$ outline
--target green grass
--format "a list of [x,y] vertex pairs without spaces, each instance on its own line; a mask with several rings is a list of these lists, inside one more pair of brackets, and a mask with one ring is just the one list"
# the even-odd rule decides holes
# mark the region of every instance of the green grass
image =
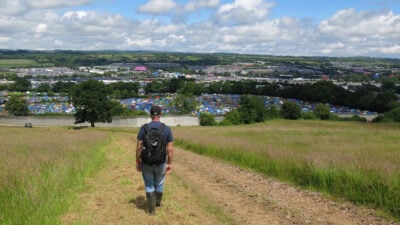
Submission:
[[267,175],[291,182],[300,186],[321,191],[337,197],[342,197],[355,203],[370,206],[383,211],[399,219],[400,215],[400,128],[396,125],[386,125],[364,124],[348,122],[306,121],[290,121],[276,120],[264,124],[222,127],[178,127],[174,129],[175,143],[181,147],[202,154],[222,159]]
[[39,66],[40,64],[33,60],[25,59],[0,59],[0,68],[9,68],[26,67],[32,67]]
[[109,140],[105,133],[88,130],[71,130],[64,128],[34,128],[30,129],[10,127],[0,127],[0,220],[2,225],[15,224],[61,224],[59,216],[65,212],[78,190],[84,187],[84,178],[100,169],[105,159],[105,147]]

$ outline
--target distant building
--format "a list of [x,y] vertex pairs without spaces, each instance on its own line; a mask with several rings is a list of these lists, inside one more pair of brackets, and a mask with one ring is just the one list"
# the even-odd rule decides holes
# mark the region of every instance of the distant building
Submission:
[[148,69],[144,66],[136,66],[134,69],[134,71],[141,72],[146,72],[147,70]]

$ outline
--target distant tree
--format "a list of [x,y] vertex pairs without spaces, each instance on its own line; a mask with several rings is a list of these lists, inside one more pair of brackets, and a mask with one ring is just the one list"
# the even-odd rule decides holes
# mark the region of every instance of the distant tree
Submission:
[[154,81],[152,82],[147,84],[144,89],[146,93],[165,93],[166,91],[166,86],[165,82],[161,81]]
[[370,109],[379,113],[382,113],[387,112],[393,109],[398,106],[399,106],[399,103],[397,102],[397,98],[395,94],[391,91],[384,91],[386,92],[378,93],[375,98],[371,103]]
[[128,114],[129,109],[128,109],[121,104],[120,103],[120,102],[116,100],[112,100],[111,103],[111,108],[110,112],[112,116],[120,116],[126,114]]
[[328,106],[324,104],[320,103],[318,104],[317,104],[314,110],[314,115],[315,113],[316,117],[322,120],[329,120],[330,116],[330,110],[329,106]]
[[281,113],[284,119],[288,119],[295,120],[300,118],[301,116],[301,107],[296,103],[291,101],[287,101],[282,104]]
[[173,78],[168,81],[166,81],[165,85],[167,88],[167,92],[171,93],[175,93],[185,85],[185,79],[177,78]]
[[95,122],[104,122],[111,123],[112,121],[113,106],[115,106],[112,102],[107,96],[106,88],[103,82],[92,80],[88,80],[74,87],[71,94],[72,102],[76,109],[75,118],[75,123],[80,123],[89,122],[91,125],[91,127],[95,127]]
[[131,98],[137,96],[138,94],[139,87],[139,83],[132,83],[116,82],[118,83],[114,83],[107,85],[108,94],[113,97],[111,98],[118,99]]
[[388,119],[396,122],[400,122],[400,107],[398,107],[384,114],[384,117]]
[[186,81],[185,84],[179,91],[180,94],[183,94],[187,96],[197,96],[202,94],[203,89],[201,84],[198,84],[193,81]]
[[67,82],[59,81],[55,83],[52,88],[52,91],[56,93],[70,93],[70,92],[72,89],[76,84],[72,82]]
[[197,103],[194,99],[184,95],[178,94],[172,101],[171,103],[170,103],[173,109],[172,110],[173,113],[178,114],[187,114],[193,111],[195,108],[197,104]]
[[373,91],[366,88],[359,88],[353,93],[352,93],[346,101],[345,105],[355,108],[364,110],[369,109],[370,109],[372,103],[376,97],[376,93]]
[[395,90],[396,88],[396,86],[394,82],[392,81],[387,80],[383,80],[382,83],[382,87],[380,87],[384,90]]
[[5,105],[5,109],[11,114],[17,116],[24,116],[28,115],[28,105],[26,100],[19,96],[13,95],[15,96],[11,96],[9,100],[7,101]]
[[248,124],[256,122],[263,122],[266,118],[267,113],[266,108],[263,101],[260,97],[249,95],[242,95],[239,102],[238,112],[239,112],[241,119],[245,124]]
[[46,93],[51,91],[52,90],[49,84],[43,83],[44,84],[40,84],[36,89],[37,92],[44,92]]
[[0,91],[8,90],[9,89],[7,84],[4,84],[0,85]]
[[27,79],[18,77],[15,79],[15,83],[10,86],[10,90],[12,91],[21,92],[25,92],[30,90],[31,88],[31,82]]

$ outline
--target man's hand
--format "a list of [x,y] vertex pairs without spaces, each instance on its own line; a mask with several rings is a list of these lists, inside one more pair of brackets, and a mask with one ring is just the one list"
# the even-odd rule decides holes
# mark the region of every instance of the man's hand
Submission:
[[139,173],[140,172],[142,171],[141,164],[141,163],[138,159],[136,162],[136,169]]
[[172,170],[172,168],[171,164],[167,164],[166,167],[166,174],[170,174]]

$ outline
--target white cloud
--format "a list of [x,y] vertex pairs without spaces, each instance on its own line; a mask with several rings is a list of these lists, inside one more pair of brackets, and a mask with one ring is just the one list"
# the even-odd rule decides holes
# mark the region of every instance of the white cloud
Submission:
[[184,27],[176,24],[171,24],[163,25],[159,24],[161,25],[157,25],[155,30],[153,31],[157,34],[166,34],[177,33],[181,30],[185,28]]
[[55,46],[60,47],[58,46],[63,46],[64,44],[65,43],[61,40],[55,40],[54,43]]
[[223,38],[223,43],[227,43],[225,44],[231,43],[235,43],[240,41],[240,38],[238,36],[234,35],[227,34],[229,35],[224,35]]
[[371,50],[385,54],[394,55],[394,54],[396,55],[400,55],[400,46],[399,44],[395,44],[395,45],[387,47],[383,47],[373,48]]
[[19,15],[27,11],[28,8],[24,2],[17,0],[1,0],[0,3],[0,15],[4,15],[9,16]]
[[[59,8],[67,6],[84,5],[89,3],[93,1],[91,0],[47,0],[26,0],[26,3],[30,6],[34,8]],[[19,1],[21,0],[16,0]]]
[[0,43],[3,42],[7,42],[11,40],[11,38],[9,37],[0,36]]
[[385,54],[389,55],[398,54],[398,46],[400,38],[400,16],[395,14],[391,11],[364,11],[358,12],[353,9],[345,9],[340,11],[339,11],[330,18],[320,22],[317,28],[317,31],[321,39],[330,40],[330,43],[340,42],[343,45],[338,48],[329,48],[328,52],[325,48],[325,52],[334,54],[340,52],[343,54],[354,55],[370,54],[379,55]]
[[344,44],[340,42],[335,42],[337,43],[329,43],[325,44],[323,48],[322,47],[321,52],[325,54],[329,54],[333,52],[340,50],[338,49],[342,49],[346,46]]
[[67,0],[69,1],[61,0],[0,0],[0,15],[15,16],[19,16],[23,14],[28,13],[33,9],[38,10],[42,9],[59,8],[71,6],[84,5],[93,1],[91,0]]
[[150,47],[153,43],[153,41],[149,38],[142,39],[140,38],[126,38],[125,41],[124,46],[127,47]]
[[219,6],[220,2],[219,0],[192,0],[188,2],[185,7],[186,10],[192,12],[190,11],[195,11],[204,8],[214,8]]
[[267,17],[270,10],[273,6],[273,4],[266,2],[262,0],[235,0],[233,3],[221,5],[217,13],[217,17],[221,22],[231,24],[231,23],[236,24],[245,24],[256,23],[260,21],[264,21]]
[[36,28],[36,33],[42,33],[46,31],[47,29],[47,25],[43,23],[40,23]]
[[69,11],[65,13],[64,12],[63,18],[68,19],[75,19],[82,20],[83,18],[88,16],[88,13],[85,11]]
[[357,12],[353,9],[345,9],[347,10],[342,10],[337,13],[329,19],[321,22],[319,26],[319,29],[322,33],[332,35],[339,37],[352,37],[356,36],[356,37],[376,35],[381,35],[400,34],[400,15],[395,15],[392,11],[382,12]]
[[148,0],[150,1],[146,4],[140,7],[139,8],[139,12],[153,14],[157,15],[160,14],[166,14],[177,8],[177,4],[172,0]]
[[[94,50],[110,49],[129,50],[151,50],[195,52],[228,52],[287,55],[335,55],[350,56],[354,55],[391,56],[400,57],[400,16],[390,11],[363,11],[359,12],[352,9],[347,9],[339,11],[327,19],[317,24],[310,21],[289,17],[268,18],[269,13],[273,9],[273,5],[266,0],[233,0],[228,3],[224,3],[220,0],[188,0],[186,5],[182,1],[162,0],[151,0],[139,10],[154,15],[149,19],[136,20],[115,14],[81,10],[73,11],[68,7],[65,11],[52,9],[63,5],[62,1],[43,1],[43,5],[40,9],[25,11],[38,6],[39,0],[31,1],[21,1],[0,0],[0,16],[0,48],[23,49],[71,49]],[[165,15],[172,17],[182,16],[182,20],[178,22],[173,20],[163,20]],[[66,4],[85,4],[90,0],[76,0]],[[198,16],[194,21],[184,20],[193,15]],[[199,16],[200,12],[208,12],[207,16]],[[14,5],[22,8],[19,10],[13,9]]]

